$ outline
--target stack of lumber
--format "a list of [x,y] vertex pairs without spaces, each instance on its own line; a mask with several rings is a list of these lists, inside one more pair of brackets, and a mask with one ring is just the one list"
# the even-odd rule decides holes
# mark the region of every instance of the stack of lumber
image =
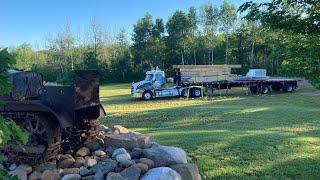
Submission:
[[231,69],[234,68],[241,68],[241,65],[174,65],[173,68],[180,69],[181,75],[181,80],[184,82],[209,82],[216,81],[231,80],[235,80],[237,75],[231,74]]

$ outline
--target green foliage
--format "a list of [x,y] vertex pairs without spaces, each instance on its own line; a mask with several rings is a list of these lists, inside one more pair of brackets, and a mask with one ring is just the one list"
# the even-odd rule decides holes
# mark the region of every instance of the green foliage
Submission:
[[8,141],[13,140],[19,144],[19,145],[23,145],[27,143],[28,139],[28,135],[21,130],[20,127],[11,120],[0,117],[0,131],[1,129],[0,136],[0,147],[2,147],[8,143]]
[[320,88],[320,59],[319,52],[320,48],[318,43],[320,35],[320,5],[318,1],[300,0],[302,1],[288,0],[273,0],[268,3],[259,3],[247,2],[240,6],[239,11],[242,12],[247,12],[246,19],[256,21],[260,21],[264,27],[281,32],[281,36],[278,38],[281,43],[277,43],[282,50],[273,50],[273,56],[275,53],[283,53],[278,57],[280,60],[283,73],[293,76],[302,76],[307,78],[315,85]]
[[12,63],[13,65],[14,61],[14,60],[12,56],[8,53],[7,49],[0,49],[0,95],[2,95],[9,91],[10,89],[10,84],[8,82],[8,70]]
[[315,85],[319,84],[319,52],[317,30],[311,33],[312,29],[317,25],[319,5],[311,1],[275,0],[269,3],[260,4],[249,2],[241,6],[239,11],[247,11],[246,19],[239,21],[235,7],[226,0],[218,8],[211,4],[204,4],[198,8],[190,7],[187,12],[177,10],[169,17],[167,22],[160,18],[154,19],[151,14],[147,13],[133,26],[132,43],[128,41],[126,32],[122,29],[114,36],[110,36],[99,22],[94,19],[89,27],[90,31],[83,35],[75,36],[71,33],[71,23],[66,23],[62,30],[48,40],[45,50],[35,51],[27,43],[12,49],[11,53],[17,60],[16,68],[26,70],[36,70],[43,74],[45,81],[52,81],[64,84],[70,83],[72,71],[78,69],[98,69],[104,83],[111,82],[130,82],[139,80],[144,76],[144,72],[153,68],[158,67],[166,71],[168,76],[172,76],[172,65],[179,64],[241,64],[243,68],[235,71],[234,73],[245,74],[249,68],[265,68],[270,76],[293,76],[306,77]]
[[[16,142],[20,145],[26,144],[28,140],[28,135],[21,130],[20,127],[11,120],[7,119],[5,119],[0,116],[0,148],[7,144],[9,142],[8,141],[12,140]],[[4,50],[0,50],[0,69],[1,67],[0,76],[0,96],[7,93],[10,89],[10,85],[8,82],[8,70],[13,62],[14,64],[14,59],[12,55],[10,55],[6,49],[2,49]],[[6,159],[4,158],[6,157],[0,156],[0,162],[1,162]],[[2,177],[0,174],[0,178]]]
[[239,11],[242,12],[248,11],[245,17],[251,20],[260,20],[263,24],[275,29],[282,29],[295,32],[297,33],[319,35],[320,33],[320,23],[319,25],[320,17],[320,5],[318,1],[314,0],[272,0],[271,2],[263,3],[254,3],[251,1],[247,2],[240,6]]

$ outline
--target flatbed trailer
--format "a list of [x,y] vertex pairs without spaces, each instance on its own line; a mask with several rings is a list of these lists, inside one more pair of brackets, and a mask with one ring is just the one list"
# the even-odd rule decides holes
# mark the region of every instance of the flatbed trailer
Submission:
[[220,81],[204,82],[182,82],[178,83],[178,86],[188,88],[199,87],[203,87],[209,89],[230,89],[236,87],[248,87],[252,93],[257,93],[266,94],[270,92],[271,90],[275,91],[279,91],[282,90],[285,92],[293,92],[298,86],[298,79],[280,78],[269,78],[267,79],[262,79],[240,80],[224,80]]
[[[200,97],[206,95],[206,92],[217,90],[224,89],[229,89],[239,87],[247,88],[253,94],[266,94],[271,91],[275,91],[292,92],[297,88],[299,80],[295,79],[283,78],[270,78],[266,76],[238,76],[231,78],[227,80],[217,80],[216,81],[217,77],[212,78],[211,82],[208,78],[199,78],[207,81],[201,81],[196,78],[191,78],[185,80],[186,78],[181,79],[181,74],[177,73],[174,79],[174,85],[169,87],[165,87],[166,79],[164,71],[158,70],[153,70],[151,71],[147,71],[145,80],[140,81],[132,84],[131,87],[131,93],[132,97],[141,98],[147,100],[158,98],[167,97]],[[191,76],[195,76],[189,74]],[[189,80],[193,79],[193,81]]]

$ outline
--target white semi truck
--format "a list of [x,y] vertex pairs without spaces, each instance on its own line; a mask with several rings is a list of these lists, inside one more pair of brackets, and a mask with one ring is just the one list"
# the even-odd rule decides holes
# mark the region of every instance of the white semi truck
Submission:
[[281,78],[270,78],[265,75],[261,76],[261,72],[266,75],[266,70],[262,69],[250,69],[246,76],[238,76],[236,80],[228,80],[205,82],[195,82],[183,81],[179,80],[177,84],[173,86],[169,87],[165,87],[167,79],[163,70],[155,70],[147,71],[145,79],[141,81],[132,84],[131,89],[131,93],[132,97],[141,98],[147,100],[163,97],[200,97],[204,95],[204,89],[230,89],[233,87],[248,87],[251,93],[258,94],[267,94],[271,91],[275,91],[292,92],[297,88],[297,82],[300,81],[295,79]]
[[[149,100],[154,98],[165,97],[171,97],[180,96],[187,97],[188,95],[189,94],[196,97],[200,97],[202,95],[201,92],[201,88],[197,87],[185,87],[179,86],[165,87],[166,82],[167,84],[167,79],[165,75],[165,72],[161,70],[152,70],[146,72],[146,76],[144,80],[134,83],[132,83],[131,91],[131,95],[134,97],[141,98],[145,100]],[[192,94],[190,94],[191,92],[192,90]]]

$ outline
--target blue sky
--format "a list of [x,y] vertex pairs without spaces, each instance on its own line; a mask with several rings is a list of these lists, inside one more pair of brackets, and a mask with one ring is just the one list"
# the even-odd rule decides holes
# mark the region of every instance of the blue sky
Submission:
[[[66,21],[70,21],[73,33],[84,31],[85,27],[88,27],[92,18],[96,18],[102,25],[111,31],[115,31],[121,28],[125,28],[130,38],[132,32],[133,26],[139,18],[143,17],[146,12],[151,13],[154,18],[161,17],[166,21],[168,17],[176,10],[186,10],[191,6],[198,7],[205,3],[211,3],[217,6],[221,4],[222,0],[135,0],[53,0],[49,1],[41,0],[0,0],[0,46],[7,46],[18,45],[24,42],[30,43],[34,46],[41,46],[45,38],[53,34],[57,33]],[[242,4],[246,0],[228,0],[237,7]]]

